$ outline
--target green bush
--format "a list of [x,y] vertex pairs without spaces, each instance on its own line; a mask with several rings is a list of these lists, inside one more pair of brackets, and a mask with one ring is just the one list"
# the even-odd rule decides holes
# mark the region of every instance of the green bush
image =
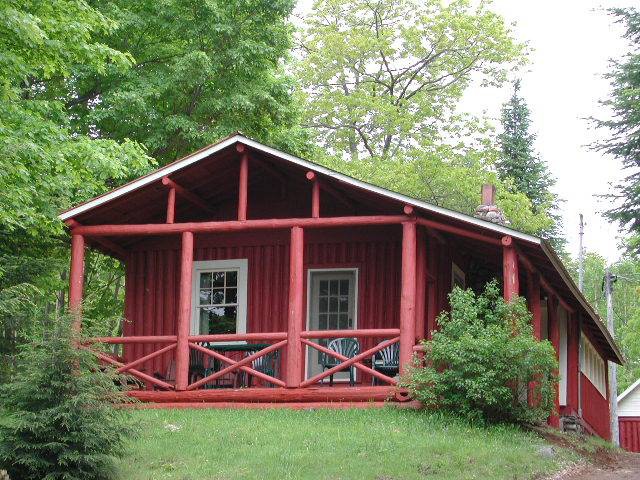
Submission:
[[[424,342],[426,365],[415,364],[402,383],[428,408],[442,408],[471,419],[488,422],[538,423],[544,421],[553,412],[557,374],[557,363],[554,350],[549,341],[535,341],[530,317],[524,299],[520,298],[510,303],[504,302],[496,281],[487,284],[483,293],[479,295],[470,290],[455,289],[450,295],[451,312],[440,314],[438,321],[441,330],[433,334],[433,340]],[[529,383],[536,381],[536,387],[533,405],[526,401]]]
[[114,459],[124,453],[125,441],[133,432],[128,410],[116,406],[127,401],[126,396],[117,385],[120,379],[111,371],[102,371],[92,353],[76,348],[77,342],[71,330],[69,317],[53,321],[45,338],[31,342],[24,347],[18,357],[18,365],[12,380],[0,388],[0,467],[6,468],[12,479],[35,480],[107,479],[114,476]]

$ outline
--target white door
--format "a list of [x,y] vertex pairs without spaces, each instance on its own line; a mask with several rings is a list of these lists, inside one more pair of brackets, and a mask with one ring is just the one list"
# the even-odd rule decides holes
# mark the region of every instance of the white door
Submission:
[[[357,298],[357,269],[342,269],[338,270],[309,270],[309,299],[308,330],[347,330],[355,329],[357,324],[356,312]],[[322,371],[319,352],[315,348],[307,347],[307,379]],[[348,372],[342,372],[334,376],[334,380],[348,379]],[[331,339],[313,340],[321,345],[327,345]],[[345,331],[345,337],[350,336]]]

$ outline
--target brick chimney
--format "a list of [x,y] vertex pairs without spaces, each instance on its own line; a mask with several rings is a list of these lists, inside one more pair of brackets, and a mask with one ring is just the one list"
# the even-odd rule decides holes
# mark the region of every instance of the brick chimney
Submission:
[[492,184],[482,184],[481,194],[482,202],[475,210],[474,217],[493,223],[507,226],[511,223],[506,218],[503,211],[496,205],[495,200],[496,187]]

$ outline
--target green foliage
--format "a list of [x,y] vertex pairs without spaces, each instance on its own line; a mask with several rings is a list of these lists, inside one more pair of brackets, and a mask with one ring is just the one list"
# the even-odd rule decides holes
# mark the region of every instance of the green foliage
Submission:
[[[475,420],[491,422],[535,423],[544,421],[553,412],[558,367],[553,347],[549,341],[537,341],[533,335],[531,316],[522,297],[508,304],[502,298],[496,281],[487,284],[483,293],[478,296],[470,290],[455,289],[450,295],[451,311],[440,315],[438,319],[440,330],[433,333],[433,340],[425,342],[427,366],[415,366],[404,381],[412,394],[429,408],[442,408]],[[527,401],[527,389],[534,380],[537,384],[535,392],[537,401],[530,405]]]
[[503,19],[488,8],[486,1],[472,7],[467,0],[440,1],[388,0],[355,0],[346,3],[339,0],[317,0],[302,32],[302,59],[295,69],[306,96],[305,125],[314,131],[319,144],[339,157],[354,160],[361,158],[386,159],[423,145],[436,142],[445,144],[448,131],[470,123],[455,113],[455,108],[473,76],[479,76],[487,83],[503,82],[506,70],[520,60],[524,46],[515,42]]
[[124,71],[111,64],[101,71],[91,68],[77,69],[71,79],[73,89],[64,84],[59,85],[75,118],[74,123],[79,132],[117,140],[132,139],[145,146],[152,156],[164,164],[200,148],[238,130],[252,137],[298,152],[304,143],[304,136],[294,128],[298,116],[292,104],[293,81],[285,72],[283,65],[291,45],[292,28],[288,19],[295,4],[294,0],[208,1],[178,0],[157,1],[99,0],[91,3],[95,9],[114,21],[117,25],[99,38],[105,44],[134,58],[132,66]]
[[70,318],[60,318],[42,325],[42,338],[25,345],[20,355],[17,372],[12,381],[0,389],[1,408],[0,413],[0,463],[7,468],[12,478],[28,480],[85,479],[99,479],[114,478],[114,460],[124,453],[125,442],[134,433],[128,410],[115,406],[126,401],[126,395],[116,386],[118,379],[111,371],[101,372],[94,354],[75,347]]
[[[640,87],[640,10],[633,8],[615,8],[608,11],[625,29],[625,38],[630,42],[630,51],[619,60],[613,62],[613,70],[605,76],[610,80],[612,90],[610,98],[602,102],[613,114],[611,119],[594,121],[596,125],[610,133],[610,137],[594,145],[596,149],[612,156],[621,161],[627,173],[626,177],[616,185],[614,191],[610,196],[614,206],[606,213],[610,219],[618,222],[633,235],[640,235],[640,102],[638,98]],[[637,242],[631,245],[635,252],[640,252]]]
[[557,211],[558,207],[558,198],[550,189],[556,183],[550,174],[547,164],[539,158],[534,149],[535,135],[530,131],[531,125],[529,108],[519,93],[521,84],[517,80],[514,84],[514,92],[510,99],[503,105],[501,119],[503,131],[498,137],[500,145],[500,153],[496,166],[500,178],[504,181],[511,181],[511,191],[523,193],[530,199],[533,212],[538,214],[542,213],[548,215],[552,221],[550,226],[539,233],[549,238],[557,249],[562,250],[566,241],[562,236],[562,227],[561,218]]

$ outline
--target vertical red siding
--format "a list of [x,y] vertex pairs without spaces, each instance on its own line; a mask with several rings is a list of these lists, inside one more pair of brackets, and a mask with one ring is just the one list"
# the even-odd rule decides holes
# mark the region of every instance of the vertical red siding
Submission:
[[582,391],[582,411],[584,420],[589,424],[600,437],[609,440],[611,437],[610,426],[609,403],[592,384],[585,375],[580,374]]
[[640,417],[619,417],[619,427],[620,443],[621,447],[631,452],[640,453]]

